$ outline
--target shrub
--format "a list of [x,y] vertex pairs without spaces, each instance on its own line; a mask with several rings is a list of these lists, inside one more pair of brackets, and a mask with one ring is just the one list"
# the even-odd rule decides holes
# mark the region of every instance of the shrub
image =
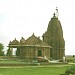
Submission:
[[73,67],[68,68],[65,72],[66,75],[68,75],[73,74],[71,75],[75,74],[75,66],[71,66]]

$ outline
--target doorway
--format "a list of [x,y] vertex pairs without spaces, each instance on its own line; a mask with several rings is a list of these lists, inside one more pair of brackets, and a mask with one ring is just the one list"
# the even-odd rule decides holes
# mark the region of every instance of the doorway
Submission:
[[42,56],[42,50],[38,50],[38,56]]

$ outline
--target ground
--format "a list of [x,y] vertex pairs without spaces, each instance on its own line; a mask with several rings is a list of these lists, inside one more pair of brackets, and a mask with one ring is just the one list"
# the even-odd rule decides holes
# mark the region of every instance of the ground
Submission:
[[[73,63],[74,59],[75,59],[73,56],[73,58],[66,58],[70,61],[70,59],[72,59],[73,61],[70,62],[68,62],[68,64],[54,64],[44,65],[46,64],[40,65],[28,65],[30,66],[25,65],[19,66],[21,65],[13,66],[14,65],[11,66],[11,64],[27,64],[27,63],[30,64],[30,63],[16,60],[0,60],[0,64],[2,64],[0,67],[0,75],[57,75],[64,74],[66,69],[67,69],[71,66],[75,66],[75,65],[74,61]],[[3,64],[10,64],[10,65],[7,65],[3,66]],[[34,62],[34,64],[35,64],[35,63]]]
[[42,66],[43,67],[38,66],[40,67],[34,66],[36,67],[1,67],[0,70],[0,75],[60,75],[61,73],[65,73],[64,72],[67,67],[52,67],[46,66],[48,67],[44,66],[46,67]]

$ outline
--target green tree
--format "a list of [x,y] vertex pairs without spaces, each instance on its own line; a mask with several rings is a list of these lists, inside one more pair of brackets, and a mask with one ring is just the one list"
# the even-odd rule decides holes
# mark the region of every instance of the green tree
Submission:
[[2,43],[0,43],[0,56],[4,56],[4,50],[3,52],[4,47]]

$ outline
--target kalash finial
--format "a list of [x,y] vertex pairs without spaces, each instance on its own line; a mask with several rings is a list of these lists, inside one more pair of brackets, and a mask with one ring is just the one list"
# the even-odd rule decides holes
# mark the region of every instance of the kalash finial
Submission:
[[59,7],[56,7],[56,15],[57,19],[59,15],[58,8]]
[[54,11],[53,17],[56,17],[56,15]]

